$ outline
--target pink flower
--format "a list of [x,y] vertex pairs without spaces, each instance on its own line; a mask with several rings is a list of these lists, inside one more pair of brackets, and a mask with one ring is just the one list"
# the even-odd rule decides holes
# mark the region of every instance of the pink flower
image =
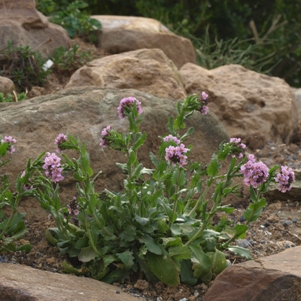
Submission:
[[176,143],[176,144],[180,144],[180,141],[177,137],[171,135],[171,134],[167,136],[162,139],[166,142],[172,141]]
[[142,108],[141,103],[140,101],[133,97],[126,97],[128,98],[123,98],[120,102],[120,106],[119,104],[117,111],[118,109],[118,115],[120,119],[122,119],[127,116],[128,112],[128,111],[133,105],[135,101],[136,103],[136,105],[138,114],[140,114],[143,112]]
[[204,106],[201,107],[201,113],[202,115],[206,115],[208,113],[209,109],[209,107],[204,105]]
[[280,173],[278,173],[275,179],[275,181],[279,183],[278,190],[284,193],[290,190],[292,186],[292,184],[295,180],[295,176],[293,170],[290,168],[286,166],[281,166],[281,170]]
[[61,144],[67,141],[67,136],[65,134],[61,133],[60,133],[55,140],[55,144],[59,145],[58,146],[58,148],[57,152],[59,152],[63,150],[64,148],[61,147]]
[[[246,147],[247,146],[243,143],[241,143],[241,138],[230,138],[230,143],[232,146],[232,148],[230,154],[233,158],[238,157],[238,158],[242,158],[243,156],[244,150]],[[254,157],[252,154],[253,157],[250,158],[254,158],[251,160],[255,160]]]
[[266,181],[268,177],[269,170],[267,166],[262,162],[261,161],[257,162],[256,163],[253,155],[249,155],[248,159],[249,159],[245,164],[241,166],[241,171],[244,177],[244,182],[247,186],[251,186],[255,188],[258,188],[258,186]]
[[71,215],[77,216],[79,213],[79,205],[78,205],[76,197],[73,197],[73,200],[67,205],[68,209],[68,213]]
[[61,159],[54,153],[50,154],[52,153],[47,152],[46,154],[46,158],[44,159],[44,163],[43,168],[45,171],[45,175],[50,178],[53,182],[58,182],[64,179],[65,178],[61,175],[62,169],[60,163]]
[[183,154],[187,153],[188,149],[189,148],[186,148],[184,144],[181,144],[177,146],[169,146],[169,147],[165,149],[165,159],[170,162],[171,162],[172,165],[179,164],[179,166],[183,166],[183,165],[187,164],[187,156]]
[[108,142],[106,138],[108,135],[109,137],[109,131],[112,129],[110,128],[112,127],[108,126],[104,128],[101,133],[100,144],[100,146],[105,147],[109,146],[108,145]]
[[10,154],[11,152],[11,154],[15,152],[15,149],[13,145],[14,144],[18,141],[11,136],[5,136],[1,141],[1,143],[8,143],[9,145],[7,149]]
[[203,100],[207,100],[208,96],[209,95],[205,93],[207,92],[202,91],[204,92],[201,93],[202,97]]

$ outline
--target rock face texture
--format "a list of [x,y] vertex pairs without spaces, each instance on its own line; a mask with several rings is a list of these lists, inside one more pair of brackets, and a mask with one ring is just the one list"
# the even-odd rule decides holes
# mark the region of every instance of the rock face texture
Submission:
[[75,72],[65,88],[83,86],[96,86],[104,88],[110,88],[127,89],[131,88],[145,92],[159,97],[176,99],[178,100],[186,98],[186,93],[180,76],[176,67],[170,59],[166,56],[162,50],[158,49],[139,49],[139,50],[127,52],[121,54],[108,56],[100,59],[93,60]]
[[218,275],[214,282],[205,295],[203,301],[242,301],[240,300],[249,301],[280,301],[285,300],[296,301],[301,300],[301,247],[294,247],[286,250],[278,254],[262,258],[258,262],[250,261],[234,265],[228,268]]
[[143,300],[145,299],[135,297],[125,293],[120,288],[89,278],[81,277],[38,270],[27,266],[10,264],[6,264],[0,263],[0,299],[4,301],[58,301],[68,301],[72,300],[77,301],[124,301]]
[[225,127],[229,135],[233,137],[240,137],[252,148],[259,148],[266,144],[268,141],[288,143],[298,125],[298,114],[295,97],[290,87],[281,79],[260,74],[246,69],[238,65],[227,65],[211,70],[207,70],[199,66],[187,62],[179,71],[183,79],[187,94],[198,93],[205,91],[209,94],[210,100],[209,107],[218,117]]
[[15,86],[13,82],[8,78],[6,77],[0,76],[0,93],[3,93],[4,95],[11,94],[15,90]]
[[54,49],[62,46],[66,48],[71,47],[71,41],[63,28],[59,26],[49,22],[45,16],[35,9],[35,0],[4,0],[0,2],[0,49],[4,49],[7,45],[8,41],[12,41],[19,46],[29,46],[32,50],[40,52],[43,56],[47,57],[53,53]]
[[[136,90],[106,89],[95,87],[84,87],[67,89],[52,95],[42,96],[16,103],[0,103],[0,136],[10,135],[17,139],[16,151],[12,156],[11,162],[1,168],[2,172],[8,175],[10,179],[15,179],[17,175],[23,171],[29,158],[34,158],[44,151],[55,152],[54,140],[59,133],[69,133],[80,138],[82,142],[85,142],[91,158],[92,167],[95,173],[102,169],[103,172],[96,182],[97,190],[107,188],[117,192],[122,188],[123,175],[116,166],[116,162],[125,163],[124,153],[111,150],[102,149],[99,145],[102,129],[108,125],[120,132],[127,131],[127,120],[119,120],[117,112],[117,108],[121,99],[130,96],[135,97],[141,101],[145,116],[141,126],[142,132],[147,132],[147,141],[139,153],[140,160],[149,168],[153,166],[149,158],[149,152],[157,153],[161,140],[157,137],[168,134],[167,127],[168,117],[176,113],[176,104],[173,99],[159,98]],[[202,115],[197,112],[187,121],[187,129],[191,126],[195,128],[195,132],[187,141],[186,145],[193,144],[193,149],[189,158],[200,161],[205,164],[208,162],[220,143],[229,139],[223,127],[214,114]],[[62,200],[69,196],[67,186],[71,182],[67,179],[60,183]],[[35,209],[39,211],[39,205],[36,201],[28,214],[32,213]]]
[[158,21],[153,19],[137,17],[119,16],[99,16],[91,16],[102,23],[102,29],[99,33],[99,42],[98,47],[109,54],[115,54],[145,48],[159,48],[171,59],[178,68],[182,67],[186,63],[196,63],[195,50],[190,40],[174,34]]

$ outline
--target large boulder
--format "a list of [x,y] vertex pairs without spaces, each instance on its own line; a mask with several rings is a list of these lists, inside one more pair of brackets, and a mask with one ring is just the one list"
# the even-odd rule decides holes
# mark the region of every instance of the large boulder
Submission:
[[102,15],[98,16],[91,16],[100,21],[102,25],[102,28],[98,35],[98,47],[109,54],[115,54],[145,48],[160,48],[171,59],[178,68],[189,62],[194,63],[196,62],[195,50],[190,40],[175,34],[170,31],[157,20],[148,18],[123,16],[113,16]]
[[279,301],[284,300],[297,301],[301,300],[301,246],[288,249],[278,254],[262,258],[255,261],[249,261],[242,263],[233,265],[219,274],[203,298],[204,301],[242,301],[240,300],[249,301],[253,300],[260,301]]
[[6,96],[8,94],[12,94],[15,89],[15,85],[14,84],[10,79],[6,77],[0,76],[0,93],[2,93]]
[[100,59],[95,59],[76,71],[71,77],[65,88],[83,86],[96,86],[104,88],[113,88],[124,89],[133,88],[159,97],[177,99],[183,99],[187,96],[180,76],[178,70],[171,60],[166,56],[162,50],[158,49],[139,49],[139,50],[127,52],[116,55],[107,56]]
[[49,57],[55,49],[61,46],[67,48],[71,47],[71,41],[66,32],[61,26],[48,22],[47,18],[35,8],[35,0],[4,0],[0,2],[0,50],[7,47],[8,41],[12,41],[15,45],[22,46],[29,46],[32,50],[40,52],[45,57]]
[[231,137],[241,137],[252,149],[263,147],[267,142],[284,143],[289,143],[298,124],[298,112],[295,97],[289,85],[282,79],[268,76],[248,70],[241,66],[237,65],[226,65],[212,70],[208,70],[193,64],[187,62],[180,70],[181,75],[187,92],[189,94],[205,91],[209,94],[211,102],[209,104],[210,109],[216,114],[223,124]]
[[[135,97],[142,102],[145,117],[141,125],[141,130],[147,133],[147,141],[139,153],[139,157],[146,167],[152,168],[153,166],[149,158],[149,152],[157,153],[161,140],[157,137],[168,134],[167,127],[168,118],[176,112],[176,104],[173,99],[161,98],[132,89],[104,89],[97,87],[87,87],[83,88],[70,88],[51,95],[37,97],[17,103],[0,103],[0,136],[10,135],[17,139],[16,150],[10,163],[0,168],[2,172],[7,174],[12,181],[24,170],[28,158],[34,158],[44,151],[55,152],[54,140],[59,133],[69,133],[80,138],[85,143],[90,154],[92,166],[95,172],[103,170],[96,183],[97,191],[107,188],[118,192],[122,189],[124,176],[116,166],[116,162],[124,163],[126,159],[123,153],[107,149],[101,150],[100,143],[101,131],[108,125],[121,132],[126,131],[128,123],[127,119],[119,120],[117,112],[117,108],[121,99],[130,96]],[[202,115],[197,112],[187,121],[187,127],[195,127],[195,132],[187,141],[186,145],[193,144],[193,149],[189,158],[200,161],[205,164],[209,162],[213,153],[217,150],[220,143],[229,139],[222,125],[214,114]],[[71,179],[66,179],[60,183],[62,201],[71,196],[75,191],[68,191]],[[33,215],[40,205],[25,202],[22,206],[25,206],[24,211]]]
[[10,301],[16,301],[20,300],[27,301],[54,301],[66,301],[70,300],[79,301],[132,301],[136,300],[141,301],[145,299],[135,297],[123,292],[119,287],[115,286],[89,278],[43,271],[31,268],[32,267],[15,264],[0,263],[0,290],[1,300]]

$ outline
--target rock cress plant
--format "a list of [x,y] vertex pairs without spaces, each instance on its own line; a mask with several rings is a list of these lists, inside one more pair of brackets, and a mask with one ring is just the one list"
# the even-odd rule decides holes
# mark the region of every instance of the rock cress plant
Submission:
[[[177,116],[168,120],[168,133],[163,137],[159,137],[162,142],[157,154],[150,153],[153,168],[146,168],[138,159],[138,151],[148,137],[139,131],[139,126],[143,119],[143,104],[133,96],[122,99],[116,113],[121,119],[128,118],[129,131],[125,133],[120,133],[109,125],[102,130],[100,140],[100,148],[122,151],[126,156],[126,163],[116,163],[124,175],[124,189],[120,192],[113,192],[106,189],[99,192],[95,191],[94,184],[100,172],[94,175],[85,145],[71,135],[59,134],[55,141],[61,157],[51,152],[41,154],[33,163],[29,161],[22,179],[21,191],[29,192],[37,198],[43,207],[51,213],[56,223],[56,227],[47,230],[46,235],[48,240],[71,258],[76,257],[79,263],[74,266],[64,263],[65,272],[88,275],[96,279],[111,283],[135,275],[154,282],[161,281],[168,285],[176,285],[182,283],[193,285],[199,282],[209,282],[214,274],[218,274],[227,267],[226,253],[229,251],[251,259],[250,253],[247,249],[233,245],[237,238],[243,238],[248,228],[248,224],[256,220],[266,205],[266,200],[262,196],[271,182],[278,183],[280,191],[284,192],[290,189],[295,176],[292,170],[284,166],[280,168],[276,166],[270,169],[261,162],[256,162],[254,156],[245,154],[245,147],[240,138],[232,138],[222,144],[207,165],[197,162],[189,162],[189,155],[192,147],[185,145],[186,138],[193,133],[193,128],[185,129],[185,121],[196,111],[204,115],[208,113],[207,100],[208,96],[204,91],[200,99],[195,95],[190,96],[177,104]],[[227,216],[235,209],[224,202],[229,194],[240,194],[240,186],[231,184],[234,177],[243,177],[243,181],[250,189],[250,204],[244,213],[245,222],[233,225]],[[58,183],[69,173],[73,173],[74,183],[74,192],[66,206],[61,205]],[[64,153],[70,149],[78,151],[78,159],[71,159]],[[223,215],[218,223],[213,223],[213,218],[221,211]],[[229,165],[226,173],[221,172],[222,164]],[[209,190],[213,188],[214,193],[210,195]]]

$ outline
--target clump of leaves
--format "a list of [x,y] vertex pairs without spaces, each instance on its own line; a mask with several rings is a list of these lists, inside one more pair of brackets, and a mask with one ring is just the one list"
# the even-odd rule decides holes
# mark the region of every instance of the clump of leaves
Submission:
[[51,59],[53,62],[52,70],[57,73],[63,75],[69,76],[92,59],[92,56],[91,51],[84,52],[80,52],[78,51],[79,47],[78,45],[74,44],[71,48],[67,49],[63,47],[58,47],[60,48],[55,49],[54,53]]
[[13,94],[8,93],[10,94],[5,95],[2,93],[0,93],[0,102],[18,102],[22,100],[27,99],[27,90],[26,92],[22,92],[19,94],[18,94],[14,91],[13,90]]
[[89,6],[85,1],[75,1],[70,3],[67,7],[61,10],[56,10],[52,13],[51,22],[58,24],[65,28],[68,34],[72,38],[78,35],[87,35],[90,42],[95,42],[97,38],[93,32],[96,30],[101,28],[101,23],[97,20],[92,18],[91,19],[89,15],[81,10]]
[[29,90],[34,86],[42,86],[50,72],[50,70],[44,70],[43,66],[44,66],[46,59],[43,58],[39,52],[35,52],[31,50],[29,46],[18,46],[14,45],[12,41],[9,41],[6,48],[0,51],[0,75],[6,77],[10,78],[14,83],[16,87],[17,92]]

